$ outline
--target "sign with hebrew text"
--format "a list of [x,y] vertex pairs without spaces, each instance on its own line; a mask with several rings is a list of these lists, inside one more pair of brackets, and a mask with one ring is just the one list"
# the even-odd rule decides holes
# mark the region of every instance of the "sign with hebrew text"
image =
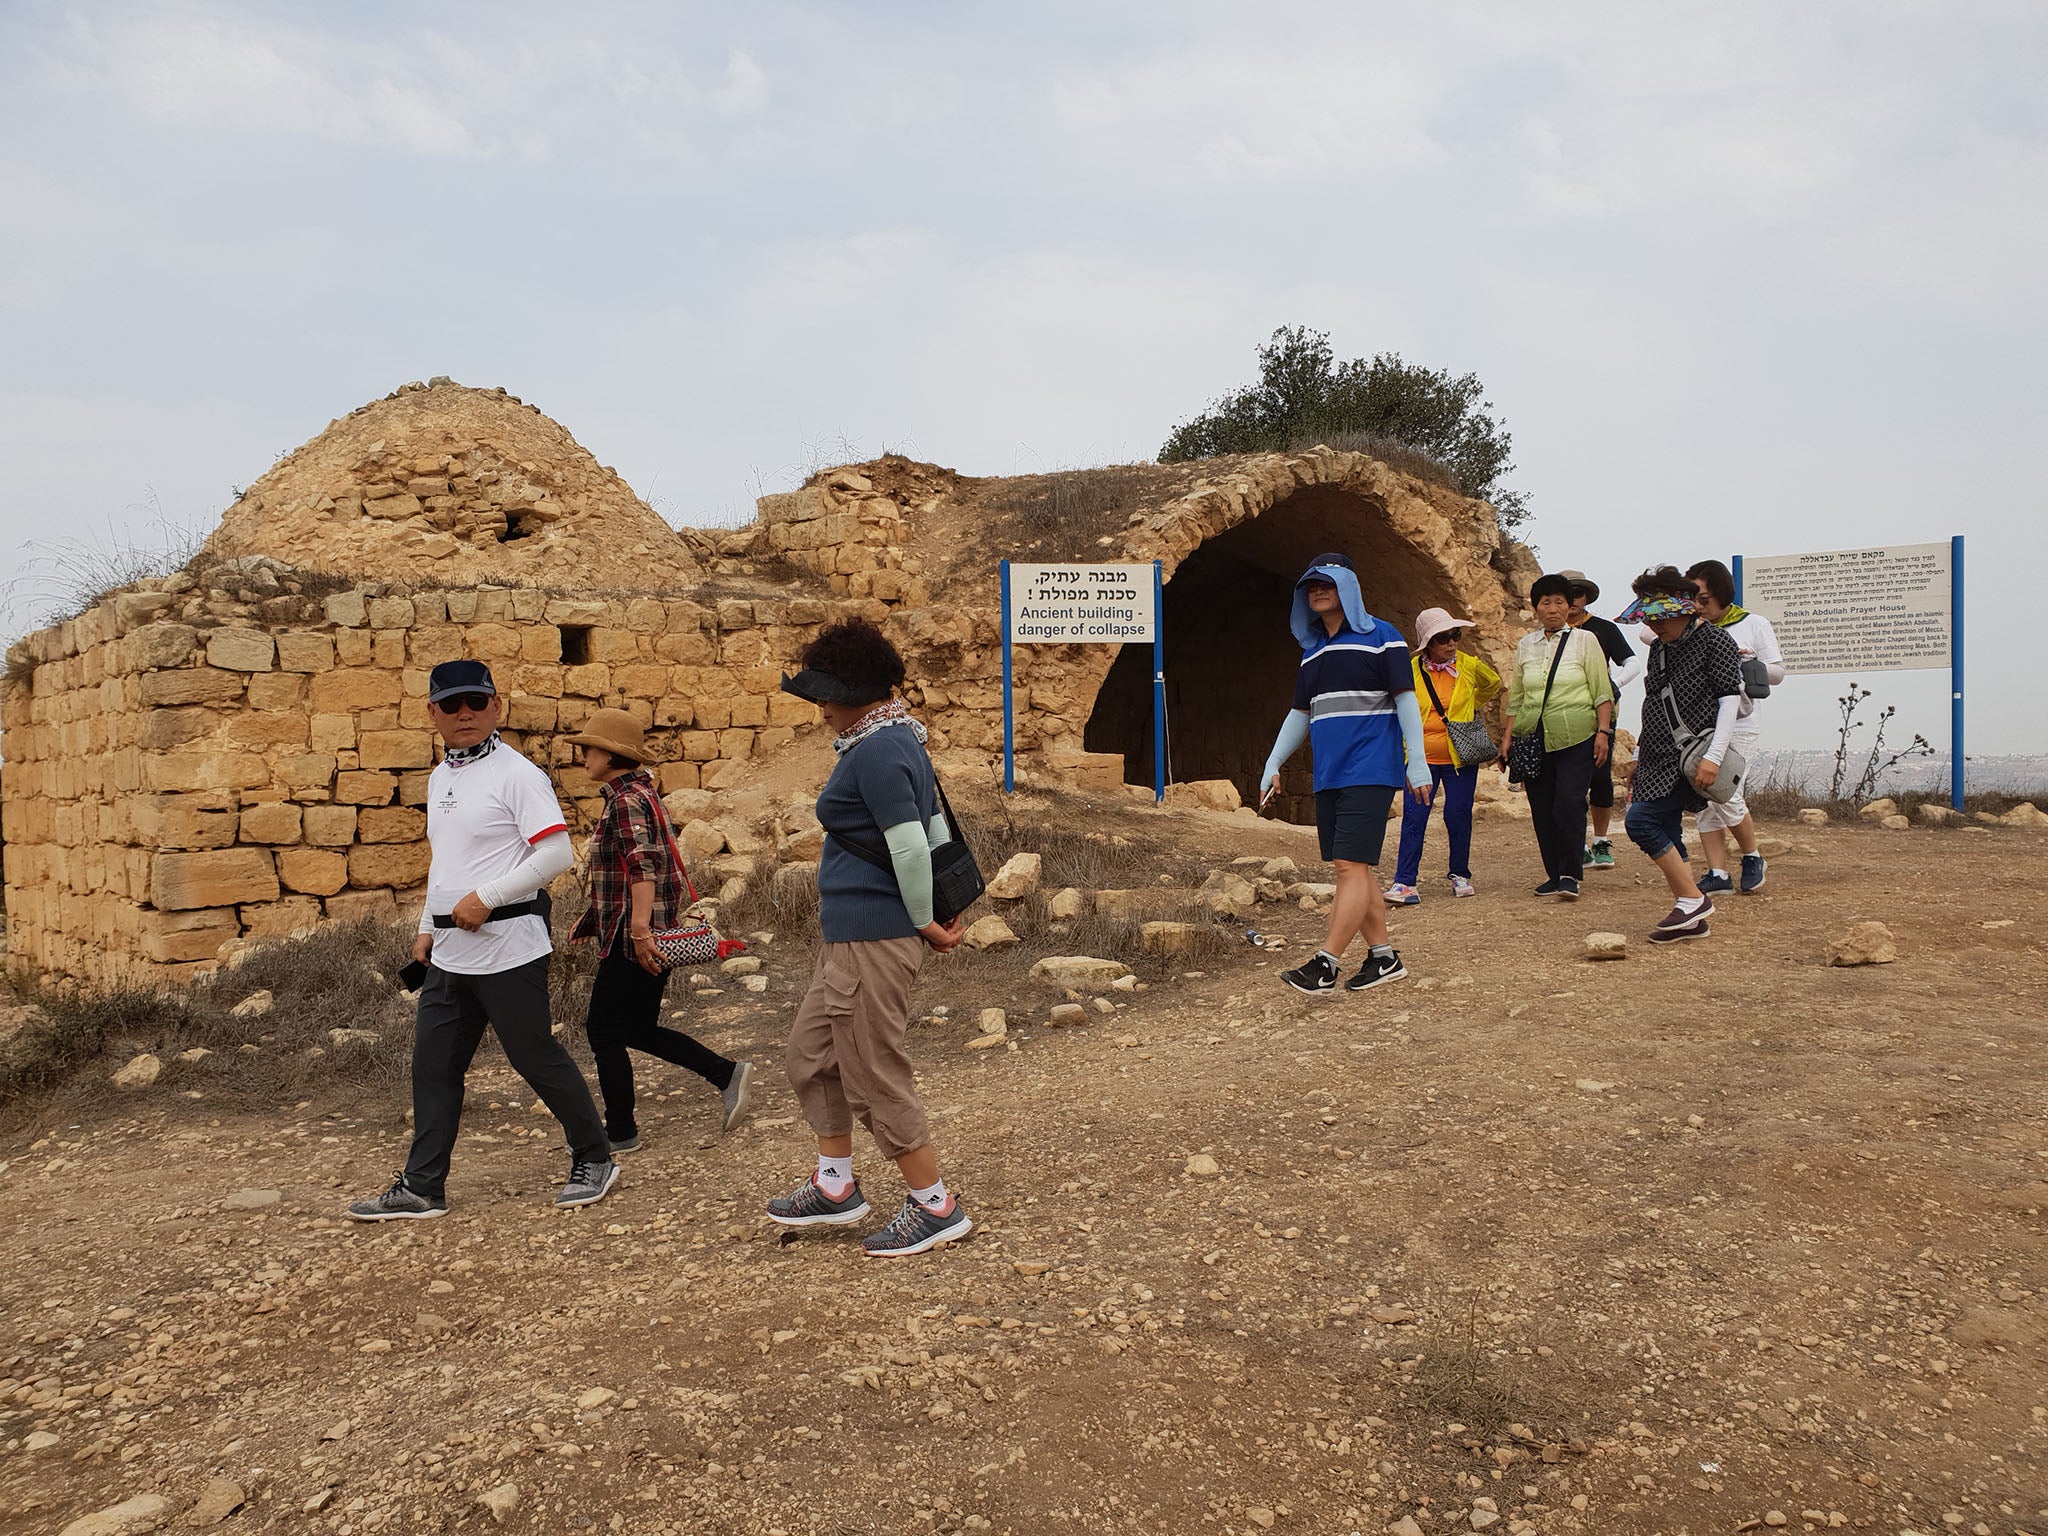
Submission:
[[1008,639],[1017,644],[1116,644],[1153,641],[1156,633],[1155,572],[1152,562],[1139,564],[1076,562],[1062,565],[1009,563]]
[[1744,557],[1742,605],[1767,617],[1777,637],[1787,673],[1844,673],[1950,668],[1953,611],[1951,542],[1941,542],[1774,556]]

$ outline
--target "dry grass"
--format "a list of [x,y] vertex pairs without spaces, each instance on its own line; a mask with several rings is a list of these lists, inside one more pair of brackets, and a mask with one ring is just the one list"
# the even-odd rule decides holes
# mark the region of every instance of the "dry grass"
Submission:
[[1002,499],[992,503],[993,510],[1013,516],[1020,530],[1029,535],[1099,535],[1121,526],[1131,512],[1137,510],[1146,485],[1157,483],[1157,467],[1148,463],[1067,470],[1015,480],[1008,486]]
[[1398,440],[1367,432],[1337,432],[1311,436],[1291,443],[1287,451],[1297,453],[1319,445],[1338,451],[1361,453],[1376,459],[1393,469],[1464,495],[1454,471],[1430,455]]

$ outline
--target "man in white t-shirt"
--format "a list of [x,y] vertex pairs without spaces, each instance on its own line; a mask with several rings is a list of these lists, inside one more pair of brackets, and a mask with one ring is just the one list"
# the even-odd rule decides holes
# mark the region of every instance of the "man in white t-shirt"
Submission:
[[[1780,648],[1767,618],[1737,606],[1732,572],[1718,559],[1696,562],[1685,573],[1699,591],[1699,608],[1708,621],[1724,629],[1737,642],[1745,667],[1745,686],[1731,743],[1747,765],[1745,779],[1755,770],[1760,735],[1757,700],[1748,695],[1750,663],[1760,663],[1769,687],[1778,685],[1785,677]],[[1755,824],[1739,785],[1727,802],[1710,802],[1697,813],[1697,825],[1710,870],[1698,881],[1701,892],[1710,894],[1738,889],[1745,895],[1762,890],[1766,880],[1766,862],[1760,852]],[[1728,841],[1732,831],[1740,851],[1739,879],[1731,877]]]
[[437,1217],[446,1213],[445,1182],[463,1105],[465,1074],[488,1024],[513,1067],[561,1122],[571,1147],[571,1173],[555,1204],[584,1205],[605,1197],[619,1174],[588,1084],[551,1030],[547,976],[553,948],[545,887],[573,862],[565,820],[546,773],[497,737],[501,706],[487,665],[467,660],[441,663],[429,675],[428,713],[447,750],[429,778],[427,831],[433,857],[413,960],[423,966],[412,1067],[415,1132],[405,1168],[385,1193],[351,1204],[349,1216],[365,1221]]

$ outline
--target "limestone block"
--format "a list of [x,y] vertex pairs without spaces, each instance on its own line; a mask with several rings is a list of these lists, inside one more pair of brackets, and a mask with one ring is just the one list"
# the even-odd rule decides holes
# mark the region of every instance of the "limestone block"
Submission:
[[125,803],[136,838],[148,847],[171,850],[201,850],[228,847],[235,841],[238,815],[221,802],[221,796],[163,794],[134,795]]
[[637,661],[641,655],[638,637],[631,631],[613,628],[593,628],[588,637],[589,657],[592,662],[614,664]]
[[752,755],[753,733],[750,729],[725,729],[718,733],[719,758],[737,761],[745,761]]
[[507,698],[506,727],[513,730],[537,732],[552,732],[557,729],[558,707],[555,699],[527,694],[514,694]]
[[1166,787],[1165,800],[1168,805],[1228,812],[1237,810],[1243,803],[1236,785],[1228,779],[1211,779],[1170,784]]
[[427,669],[444,662],[463,658],[466,651],[465,631],[460,627],[446,624],[425,624],[414,627],[408,634],[406,643],[407,659],[416,666]]
[[358,743],[358,764],[361,769],[397,769],[430,768],[432,764],[432,736],[425,732],[394,730],[365,730],[360,733]]
[[705,767],[701,772],[700,783],[703,788],[721,792],[737,789],[744,783],[748,775],[748,764],[743,760],[722,760]]
[[767,708],[765,698],[750,695],[731,699],[727,712],[732,726],[751,728],[761,727],[767,725]]
[[298,806],[287,802],[249,806],[240,813],[240,838],[243,843],[292,844],[300,841],[302,829],[302,809]]
[[267,633],[244,629],[219,629],[207,636],[206,653],[208,665],[228,670],[263,672],[273,669],[276,650],[275,643]]
[[247,702],[251,709],[262,711],[287,711],[303,716],[306,679],[302,674],[272,672],[252,675],[248,683]]
[[656,698],[654,716],[656,725],[668,727],[690,726],[694,720],[694,711],[690,700],[673,695]]
[[563,689],[565,694],[595,699],[603,697],[611,689],[611,670],[609,666],[592,663],[566,666],[563,671]]
[[372,643],[371,666],[395,672],[403,667],[406,657],[406,644],[407,632],[402,630],[371,630],[370,635]]
[[1019,943],[1019,937],[1002,917],[991,914],[979,918],[966,929],[961,942],[968,948],[978,950],[998,948]]
[[398,776],[399,782],[397,798],[399,804],[416,807],[424,807],[427,800],[430,772],[423,770],[402,771]]
[[381,771],[343,770],[334,775],[333,799],[337,804],[360,806],[382,806],[390,803],[397,785],[396,777],[392,773]]
[[1199,925],[1181,921],[1146,921],[1141,927],[1141,939],[1146,948],[1157,953],[1178,955],[1186,953],[1192,949],[1202,930]]
[[335,753],[314,751],[291,756],[277,765],[277,779],[290,789],[304,791],[316,790],[323,791],[328,788],[336,773],[337,759]]
[[309,693],[310,709],[315,713],[343,713],[382,707],[395,707],[403,696],[397,672],[367,667],[346,667],[311,677]]
[[325,633],[285,632],[276,637],[279,669],[287,672],[311,673],[331,670],[335,664],[334,641]]
[[1118,977],[1128,973],[1129,967],[1115,961],[1086,956],[1051,956],[1040,960],[1033,965],[1030,973],[1033,978],[1053,985],[1087,991],[1100,991],[1108,989]]
[[373,500],[365,500],[362,509],[363,515],[371,518],[392,521],[399,521],[417,516],[424,508],[419,498],[406,491],[401,491]]
[[314,751],[327,752],[355,748],[357,734],[354,716],[347,714],[318,714],[311,717],[308,744]]
[[237,698],[243,693],[245,679],[237,673],[202,666],[163,671],[146,672],[140,678],[140,702],[147,707],[218,703]]
[[271,773],[265,760],[255,753],[229,749],[193,749],[155,755],[146,760],[144,777],[150,790],[177,792],[250,788],[268,783]]
[[197,651],[198,633],[193,627],[180,623],[160,622],[146,624],[130,630],[121,641],[121,657],[126,670],[139,672],[162,668],[183,666]]
[[637,662],[612,668],[613,687],[627,696],[656,700],[667,691],[671,670],[668,665],[657,662]]
[[147,910],[136,914],[141,951],[152,961],[160,964],[198,961],[212,958],[223,944],[241,933],[237,913],[234,908],[210,908],[171,912]]
[[1044,755],[1046,767],[1055,778],[1076,788],[1114,793],[1120,790],[1123,783],[1124,766],[1121,754],[1092,753],[1069,748],[1048,749]]
[[546,623],[557,626],[592,627],[612,622],[614,616],[611,605],[601,600],[554,598],[546,602],[542,615]]
[[273,858],[268,850],[249,846],[201,852],[161,852],[152,860],[150,901],[160,912],[179,911],[276,900],[279,890]]
[[346,628],[360,627],[367,622],[367,600],[365,594],[358,589],[327,596],[324,601],[324,613],[328,622]]
[[1021,899],[1038,889],[1042,873],[1043,857],[1036,852],[1022,852],[1011,857],[988,884],[987,894],[993,898],[1003,900]]
[[354,841],[358,810],[353,805],[311,805],[304,808],[302,822],[303,839],[306,843],[322,847],[346,847]]
[[426,836],[426,816],[421,810],[392,806],[365,809],[360,812],[357,825],[357,840],[363,843],[394,843],[415,841]]
[[516,660],[520,656],[521,646],[520,630],[509,624],[487,623],[473,625],[464,631],[464,644],[469,657],[487,662]]
[[338,629],[334,634],[338,665],[345,667],[358,667],[370,665],[374,649],[373,635],[367,628],[359,629]]
[[257,751],[274,751],[285,749],[302,752],[307,748],[309,739],[309,722],[303,714],[276,712],[247,713],[232,717],[220,733],[225,742]]
[[1895,963],[1898,953],[1895,939],[1886,925],[1879,921],[1867,920],[1854,924],[1840,937],[1829,944],[1829,963],[1834,966],[1851,967]]
[[687,864],[692,867],[702,864],[727,848],[727,835],[715,825],[701,819],[691,819],[677,833],[677,840]]
[[411,627],[416,620],[416,611],[411,600],[405,597],[390,596],[371,599],[367,606],[368,625],[374,630],[403,629]]
[[694,762],[680,761],[660,764],[657,776],[661,791],[665,795],[679,789],[694,788],[699,786],[700,766]]
[[255,938],[280,938],[293,936],[310,930],[318,924],[322,915],[321,903],[314,895],[287,895],[271,903],[244,905],[240,912],[246,935]]
[[[374,889],[342,892],[326,898],[323,904],[328,920],[343,922],[370,919],[386,922],[394,922],[398,914],[394,893],[389,890]],[[417,916],[417,903],[412,914]]]
[[424,882],[429,868],[430,852],[424,841],[413,843],[359,844],[351,848],[347,856],[350,883],[359,888],[414,886]]

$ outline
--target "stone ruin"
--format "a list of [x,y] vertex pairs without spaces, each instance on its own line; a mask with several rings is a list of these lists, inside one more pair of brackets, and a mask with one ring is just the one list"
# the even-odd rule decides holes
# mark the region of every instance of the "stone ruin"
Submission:
[[[1299,653],[1284,623],[1294,577],[1322,549],[1351,553],[1368,607],[1408,630],[1418,610],[1437,604],[1472,616],[1475,648],[1503,667],[1519,630],[1534,557],[1500,531],[1491,508],[1358,453],[1311,451],[983,480],[897,457],[820,472],[794,493],[764,497],[746,528],[675,530],[550,419],[511,396],[435,380],[361,407],[276,465],[237,501],[187,569],[125,588],[11,646],[0,718],[0,808],[10,969],[112,982],[189,977],[243,939],[294,933],[325,919],[410,915],[428,869],[424,805],[435,745],[424,706],[428,668],[463,655],[488,661],[507,700],[506,739],[549,769],[584,828],[597,802],[564,737],[597,708],[626,708],[650,728],[664,791],[735,792],[817,725],[816,712],[777,687],[818,626],[857,613],[885,627],[906,656],[911,699],[948,774],[987,781],[1002,749],[999,559],[1164,561],[1170,774],[1214,805],[1248,797],[1291,690]],[[1151,647],[1017,646],[1015,734],[1022,782],[1151,799]],[[1281,814],[1312,820],[1306,754],[1291,767]]]

